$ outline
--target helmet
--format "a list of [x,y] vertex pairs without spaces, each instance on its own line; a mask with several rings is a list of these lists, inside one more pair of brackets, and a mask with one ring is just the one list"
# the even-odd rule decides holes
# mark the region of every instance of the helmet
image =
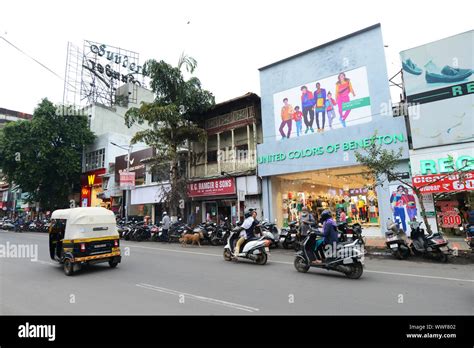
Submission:
[[325,210],[321,213],[320,217],[320,221],[323,222],[324,222],[328,219],[332,217],[332,214],[330,210]]
[[163,215],[167,215],[167,212],[165,210],[162,215],[165,216]]
[[247,218],[251,216],[252,216],[252,213],[257,210],[253,208],[249,208],[251,209],[248,209],[246,213],[244,215],[245,218]]

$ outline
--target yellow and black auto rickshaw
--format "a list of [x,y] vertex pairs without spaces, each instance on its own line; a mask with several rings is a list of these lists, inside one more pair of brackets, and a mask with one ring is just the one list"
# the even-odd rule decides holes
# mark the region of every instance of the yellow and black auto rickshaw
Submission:
[[52,221],[49,231],[49,239],[50,257],[63,265],[65,274],[69,276],[76,271],[80,270],[83,265],[108,262],[110,267],[115,268],[121,261],[121,256],[119,244],[119,235],[117,231],[115,216],[113,212],[104,208],[98,208],[90,207],[84,208],[63,209],[54,211],[51,217]]

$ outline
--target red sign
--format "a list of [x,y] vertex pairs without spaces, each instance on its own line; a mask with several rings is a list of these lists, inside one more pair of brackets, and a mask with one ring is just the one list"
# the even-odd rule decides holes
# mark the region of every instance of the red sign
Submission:
[[453,174],[449,175],[445,174],[430,175],[426,175],[414,176],[412,179],[414,186],[420,189],[422,193],[429,193],[452,192],[461,191],[474,190],[474,171],[463,173],[463,177],[461,181],[458,174]]
[[231,195],[236,194],[235,182],[234,178],[226,178],[224,179],[214,179],[202,181],[194,182],[188,185],[188,193],[189,197],[213,196],[220,195]]
[[135,172],[121,172],[120,175],[120,189],[133,189],[135,186]]
[[102,185],[102,179],[101,175],[106,173],[106,168],[96,170],[87,172],[82,174],[81,179],[81,184],[84,188],[84,186],[88,186],[90,187],[96,185]]
[[441,212],[438,215],[440,225],[444,228],[451,228],[459,226],[461,223],[461,218],[457,209],[458,203],[457,201],[439,201],[435,204],[440,208]]

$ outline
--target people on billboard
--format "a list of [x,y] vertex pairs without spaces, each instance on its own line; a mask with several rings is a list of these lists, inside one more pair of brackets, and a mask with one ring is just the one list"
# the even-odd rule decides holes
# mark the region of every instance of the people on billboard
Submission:
[[[316,123],[318,130],[318,132],[324,132],[325,122],[326,95],[326,91],[323,87],[322,89],[319,82],[317,82],[316,85],[316,89],[313,95],[314,95],[315,103],[315,113]],[[319,120],[319,116],[321,113],[321,119],[322,123],[320,124]]]
[[403,197],[404,203],[406,207],[407,213],[410,221],[414,221],[416,219],[417,213],[417,208],[416,203],[415,196],[409,192],[407,188],[404,188],[404,193]]
[[292,118],[295,122],[297,135],[299,138],[301,132],[302,135],[302,122],[303,114],[300,110],[299,106],[295,106]]
[[350,79],[346,77],[345,73],[341,72],[338,76],[338,80],[336,84],[336,92],[335,97],[338,105],[338,109],[340,117],[341,124],[346,128],[346,120],[350,112],[350,109],[343,112],[343,103],[349,102],[350,100],[349,94],[352,94],[353,97],[355,97],[355,93],[352,86]]
[[[310,130],[313,134],[314,132],[313,128],[314,116],[314,108],[313,110],[315,103],[313,93],[309,91],[308,90],[306,86],[302,86],[301,89],[302,93],[301,98],[301,103],[303,111],[302,111],[306,127],[305,134],[309,132]],[[308,115],[309,113],[309,117],[308,119]]]
[[[288,102],[288,98],[284,98],[283,101],[284,104],[281,110],[281,122],[279,130],[282,137],[283,138],[281,139],[290,138],[292,127],[292,119],[294,111],[292,106]],[[288,130],[286,135],[284,132],[284,128],[286,125]]]
[[396,191],[393,192],[390,198],[390,202],[395,222],[401,223],[403,231],[406,232],[407,230],[406,219],[406,215],[405,211],[404,202],[405,187],[402,185],[398,185]]
[[336,102],[332,97],[332,93],[330,92],[328,92],[325,106],[326,108],[326,113],[328,120],[329,126],[332,130],[332,123],[336,116],[334,109],[335,104],[336,106]]

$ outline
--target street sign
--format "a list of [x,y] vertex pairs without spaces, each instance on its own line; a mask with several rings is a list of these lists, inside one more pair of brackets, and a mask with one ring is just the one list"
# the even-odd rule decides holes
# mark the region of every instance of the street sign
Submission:
[[121,172],[120,175],[120,189],[125,190],[131,190],[135,188],[135,172]]

